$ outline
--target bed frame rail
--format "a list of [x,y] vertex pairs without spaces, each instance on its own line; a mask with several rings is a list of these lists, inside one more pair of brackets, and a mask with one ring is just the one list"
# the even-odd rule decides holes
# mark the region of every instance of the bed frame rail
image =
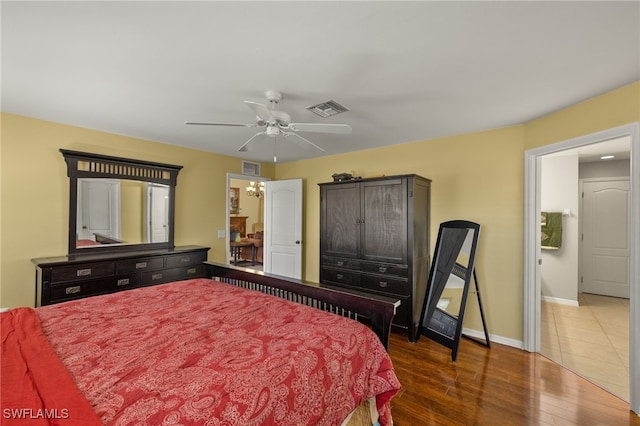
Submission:
[[396,299],[362,293],[339,291],[321,287],[317,284],[238,267],[212,262],[204,262],[207,272],[207,276],[225,283],[267,294],[312,307],[356,320],[365,318],[369,320],[373,331],[377,334],[384,346],[388,350],[389,336],[392,319],[401,302]]

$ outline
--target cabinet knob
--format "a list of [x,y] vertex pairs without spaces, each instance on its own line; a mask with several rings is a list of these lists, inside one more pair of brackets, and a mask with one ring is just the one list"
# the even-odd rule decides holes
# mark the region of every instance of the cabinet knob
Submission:
[[387,282],[385,281],[380,281],[379,283],[380,287],[384,288],[387,287]]

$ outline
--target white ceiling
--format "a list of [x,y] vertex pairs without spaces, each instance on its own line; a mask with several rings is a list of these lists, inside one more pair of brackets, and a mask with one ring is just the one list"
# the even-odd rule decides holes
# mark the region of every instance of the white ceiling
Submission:
[[[219,1],[177,2],[18,2],[2,1],[2,111],[260,161],[273,161],[274,143],[268,138],[254,150],[242,154],[236,151],[257,129],[236,127],[186,126],[185,120],[253,123],[255,117],[242,101],[266,102],[264,91],[274,89],[284,93],[279,108],[289,113],[294,122],[346,123],[354,129],[351,135],[302,134],[325,150],[328,155],[521,124],[640,79],[640,2],[503,2],[417,2],[306,2],[223,2]],[[319,118],[304,107],[332,99],[351,109],[333,118]],[[317,156],[285,141],[277,141],[278,163]]]

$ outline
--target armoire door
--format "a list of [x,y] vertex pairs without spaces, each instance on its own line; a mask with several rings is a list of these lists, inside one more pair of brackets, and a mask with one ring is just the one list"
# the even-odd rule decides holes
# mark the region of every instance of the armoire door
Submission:
[[322,188],[321,210],[321,236],[322,251],[323,255],[351,258],[357,258],[359,253],[359,246],[361,227],[359,183],[349,183],[332,186],[326,186]]
[[398,179],[366,182],[362,182],[361,251],[361,258],[366,260],[407,264],[407,179],[400,178]]

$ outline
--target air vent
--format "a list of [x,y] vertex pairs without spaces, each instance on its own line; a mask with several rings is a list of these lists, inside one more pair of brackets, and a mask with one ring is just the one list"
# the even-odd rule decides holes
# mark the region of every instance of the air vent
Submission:
[[307,107],[307,109],[315,114],[324,118],[332,116],[348,111],[348,108],[347,108],[333,100],[330,100],[325,102],[312,106]]
[[243,160],[242,163],[242,174],[245,175],[260,176],[261,171],[261,167],[260,163],[257,163]]

